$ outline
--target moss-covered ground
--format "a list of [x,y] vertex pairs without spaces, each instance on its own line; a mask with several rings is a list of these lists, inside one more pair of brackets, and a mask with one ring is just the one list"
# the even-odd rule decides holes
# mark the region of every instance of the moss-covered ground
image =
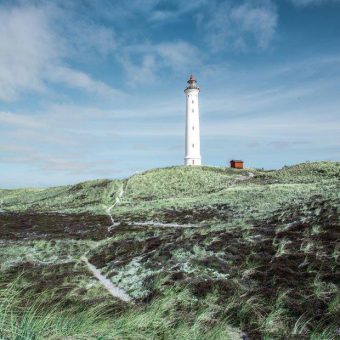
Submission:
[[[249,169],[241,170],[211,167],[176,167],[152,170],[123,180],[97,180],[70,186],[42,189],[0,190],[0,338],[27,339],[188,339],[241,339],[336,339],[340,331],[339,262],[340,164],[332,162],[303,163],[275,171]],[[132,302],[126,303],[112,297],[92,275],[81,260],[84,256],[115,284],[131,296]]]

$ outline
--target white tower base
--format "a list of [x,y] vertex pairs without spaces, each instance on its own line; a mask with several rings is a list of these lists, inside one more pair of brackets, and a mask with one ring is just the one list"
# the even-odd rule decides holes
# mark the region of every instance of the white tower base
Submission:
[[184,158],[184,164],[187,165],[201,165],[201,157],[197,158]]

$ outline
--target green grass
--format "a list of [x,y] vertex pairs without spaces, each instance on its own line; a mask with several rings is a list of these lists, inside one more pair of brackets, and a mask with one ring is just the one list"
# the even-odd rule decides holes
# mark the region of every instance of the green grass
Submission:
[[[19,339],[63,339],[67,337],[77,339],[219,339],[236,338],[234,329],[242,329],[253,339],[287,339],[292,338],[335,339],[338,327],[339,291],[336,276],[339,258],[338,236],[336,232],[339,219],[340,193],[339,188],[340,164],[333,162],[303,163],[275,171],[249,170],[209,167],[175,167],[151,170],[123,180],[100,180],[86,182],[71,186],[43,189],[0,190],[0,212],[7,216],[4,223],[8,223],[12,216],[24,221],[33,220],[28,229],[16,239],[16,232],[22,225],[14,226],[0,243],[0,337]],[[86,253],[91,262],[116,285],[126,290],[135,300],[135,306],[125,305],[111,297],[78,260]],[[151,220],[197,226],[191,229],[156,228],[152,226],[134,226],[128,222]],[[114,203],[122,186],[125,192],[118,204],[111,210],[114,220],[121,223],[109,233],[95,234],[110,224],[105,209]],[[33,219],[32,214],[47,214],[48,219]],[[15,282],[15,287],[5,288],[4,281]],[[54,217],[60,213],[71,217],[61,220]],[[254,177],[248,176],[248,171],[255,173]],[[58,233],[47,232],[58,228]],[[78,227],[72,229],[71,222]]]
[[94,247],[99,243],[91,240],[53,240],[49,241],[45,240],[34,240],[28,243],[3,245],[0,249],[0,270],[4,271],[21,263],[29,262],[36,265],[43,264],[47,265],[50,264],[54,264],[72,262],[78,261],[84,253]]
[[[64,339],[68,338],[77,339],[161,339],[238,339],[238,333],[225,321],[216,322],[212,305],[207,301],[200,301],[193,299],[188,289],[180,292],[173,289],[168,291],[166,296],[156,299],[147,307],[139,306],[125,312],[121,312],[111,316],[98,307],[92,307],[82,310],[80,306],[66,310],[57,305],[47,310],[45,306],[49,295],[32,296],[36,302],[27,306],[27,296],[22,296],[21,292],[16,290],[15,283],[0,292],[0,338],[33,340],[34,339]],[[208,323],[214,324],[209,329],[205,328]]]
[[52,212],[59,212],[78,213],[83,212],[98,213],[102,214],[104,210],[102,205],[109,199],[111,194],[115,192],[121,186],[121,181],[117,180],[95,180],[73,185],[43,189],[27,189],[5,190],[0,190],[0,196],[1,208],[3,212],[17,211]]
[[89,212],[93,214],[105,214],[105,206],[112,204],[120,187],[125,185],[125,194],[121,204],[115,210],[115,214],[126,214],[132,210],[136,213],[143,213],[147,216],[152,215],[157,211],[173,207],[182,208],[196,206],[205,206],[222,202],[234,205],[242,214],[250,210],[254,213],[271,211],[281,204],[296,200],[302,200],[323,190],[325,195],[339,195],[337,188],[339,184],[340,168],[339,163],[325,162],[307,163],[274,171],[251,170],[256,176],[245,181],[236,181],[241,176],[246,176],[248,171],[227,168],[209,167],[176,167],[151,170],[131,177],[123,181],[119,180],[100,180],[90,181],[74,185],[44,189],[32,189],[0,190],[1,211],[8,212],[28,211],[41,212],[80,213]]

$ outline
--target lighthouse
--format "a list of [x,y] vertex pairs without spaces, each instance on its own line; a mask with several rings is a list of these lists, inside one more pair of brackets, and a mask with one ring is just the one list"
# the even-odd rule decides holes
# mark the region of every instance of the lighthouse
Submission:
[[184,91],[186,96],[186,122],[185,145],[185,152],[184,165],[201,165],[200,142],[199,114],[198,95],[200,90],[197,84],[195,77],[192,74],[187,82],[188,84]]

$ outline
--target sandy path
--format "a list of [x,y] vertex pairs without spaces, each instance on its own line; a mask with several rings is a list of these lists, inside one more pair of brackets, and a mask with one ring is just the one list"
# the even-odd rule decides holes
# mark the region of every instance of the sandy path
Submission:
[[109,293],[116,298],[117,298],[125,302],[127,302],[131,301],[131,297],[123,290],[117,286],[113,285],[111,281],[103,275],[101,274],[100,270],[93,265],[88,260],[84,255],[81,259],[87,266],[87,267],[91,272],[100,282]]
[[[169,223],[165,223],[154,221],[148,221],[142,222],[136,221],[133,221],[129,222],[123,222],[130,226],[140,226],[165,228],[197,228],[202,226],[198,224],[187,224]],[[122,223],[120,222],[114,222],[112,226],[110,227],[115,227],[120,225]]]
[[117,196],[116,197],[115,201],[111,206],[107,207],[105,207],[105,210],[107,214],[110,218],[111,222],[111,224],[108,228],[108,231],[110,231],[112,227],[113,227],[115,223],[111,213],[111,210],[118,204],[119,204],[124,194],[124,185],[122,185],[119,190],[119,192]]

